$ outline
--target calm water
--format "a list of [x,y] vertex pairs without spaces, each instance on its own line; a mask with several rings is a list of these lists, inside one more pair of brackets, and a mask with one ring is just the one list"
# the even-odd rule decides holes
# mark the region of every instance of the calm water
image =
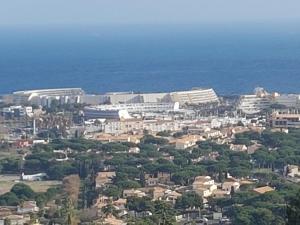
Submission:
[[200,27],[142,27],[137,26],[133,27],[113,27],[109,28],[99,27],[82,28],[20,29],[0,29],[0,93],[5,93],[17,90],[41,88],[70,87],[81,87],[90,92],[125,91],[164,91],[188,89],[194,87],[213,87],[221,94],[232,94],[250,92],[257,86],[262,86],[268,89],[291,93],[296,92],[300,93],[300,32],[293,28],[269,29],[237,29],[225,27],[204,28]]

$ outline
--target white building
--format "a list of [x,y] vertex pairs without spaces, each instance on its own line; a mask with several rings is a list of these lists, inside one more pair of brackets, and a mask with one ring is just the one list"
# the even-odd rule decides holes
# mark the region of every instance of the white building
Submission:
[[143,130],[147,130],[151,132],[155,133],[168,130],[171,131],[177,131],[181,130],[180,124],[173,120],[152,120],[132,119],[129,119],[125,120],[107,120],[103,125],[103,129],[104,133],[111,134],[117,134],[115,135],[133,132],[137,132],[138,133],[143,132]]
[[47,105],[49,106],[53,100],[58,100],[61,104],[68,103],[79,103],[81,102],[81,98],[84,94],[84,91],[80,88],[64,88],[62,89],[44,89],[38,90],[18,91],[13,93],[13,101],[17,104],[24,104],[29,103],[33,104],[46,106]]
[[214,181],[210,176],[199,176],[197,177],[196,177],[194,182],[193,185],[193,190],[198,194],[205,198],[211,196],[216,189],[217,191],[217,186]]
[[294,114],[286,113],[282,113],[274,112],[271,117],[270,121],[270,125],[274,128],[300,128],[300,114],[292,113]]
[[122,119],[127,119],[131,118],[127,110],[121,109],[104,109],[100,107],[94,106],[90,107],[85,107],[84,110],[84,116],[86,120],[99,119],[115,119],[117,120]]
[[143,93],[123,92],[117,92],[115,93],[109,93],[105,94],[105,95],[111,104],[138,103],[155,103],[166,102],[170,102],[170,97],[168,93]]
[[176,140],[175,147],[176,145],[176,149],[181,149],[181,150],[189,148],[195,146],[198,141],[204,140],[201,136],[193,135],[189,136],[186,136],[182,138]]
[[280,95],[275,97],[274,99],[274,103],[277,104],[283,105],[289,108],[299,108],[300,106],[300,95],[292,94],[287,94],[283,95]]
[[248,114],[255,114],[261,112],[261,111],[270,107],[272,103],[271,99],[268,97],[262,97],[255,95],[242,95],[239,102],[238,109],[242,111],[243,113]]
[[182,105],[183,104],[199,104],[214,103],[218,103],[219,101],[218,97],[213,89],[196,89],[188,91],[183,91],[173,92],[169,94],[174,102],[178,102]]
[[17,207],[17,213],[20,214],[35,213],[39,212],[39,207],[37,205],[35,201],[24,201],[22,204]]
[[129,114],[130,113],[138,113],[142,114],[150,112],[161,112],[178,111],[179,109],[179,104],[177,103],[133,103],[129,104],[122,104],[102,105],[98,105],[86,107],[84,109],[84,114],[86,119],[127,119],[131,118]]
[[45,173],[41,173],[29,175],[25,175],[23,172],[21,175],[21,180],[24,181],[40,181],[47,177],[47,174]]

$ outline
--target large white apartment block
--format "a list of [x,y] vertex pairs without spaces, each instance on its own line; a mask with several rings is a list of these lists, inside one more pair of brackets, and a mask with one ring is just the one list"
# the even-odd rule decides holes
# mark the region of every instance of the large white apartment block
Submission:
[[240,98],[239,104],[238,105],[238,109],[242,111],[243,113],[248,114],[255,114],[261,112],[261,111],[270,107],[272,103],[272,100],[268,97],[262,97],[255,95],[242,95]]
[[287,94],[283,95],[280,95],[275,97],[274,99],[274,103],[278,104],[283,105],[289,108],[299,108],[300,106],[300,95],[292,94]]
[[133,103],[151,103],[170,102],[171,100],[169,94],[170,93],[143,93],[123,92],[117,92],[115,93],[109,93],[105,94],[105,95],[111,104]]
[[84,94],[84,91],[80,88],[64,88],[60,89],[46,89],[36,90],[20,91],[14,92],[12,96],[13,98],[13,102],[16,104],[24,104],[29,103],[33,104],[47,106],[45,105],[50,105],[53,100],[57,100],[61,103],[63,104],[68,103],[79,103],[81,102],[81,98]]
[[173,92],[169,94],[174,102],[178,102],[181,104],[198,104],[215,103],[219,102],[219,101],[218,97],[213,89],[197,89],[188,91],[183,91]]

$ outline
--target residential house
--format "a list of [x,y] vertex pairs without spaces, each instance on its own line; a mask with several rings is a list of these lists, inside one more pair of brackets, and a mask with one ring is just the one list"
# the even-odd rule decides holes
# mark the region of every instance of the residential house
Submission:
[[196,177],[194,182],[192,186],[193,186],[193,190],[198,194],[204,197],[208,197],[212,195],[215,190],[217,190],[217,186],[214,181],[210,176],[199,176],[197,177]]
[[163,200],[172,204],[175,204],[177,199],[183,195],[175,191],[170,190],[166,190],[164,193],[164,195],[162,199]]
[[103,171],[105,172],[100,172],[97,174],[96,181],[96,188],[99,188],[107,185],[112,183],[112,179],[116,176],[116,173],[114,172],[109,172]]
[[30,220],[30,216],[28,214],[24,215],[19,215],[11,214],[13,215],[6,216],[2,218],[0,218],[0,224],[2,223],[4,225],[4,222],[6,219],[9,220],[11,225],[23,225],[29,222]]
[[240,183],[239,182],[234,180],[229,179],[227,180],[226,181],[222,183],[222,190],[226,191],[230,193],[233,189],[233,191],[237,191],[240,187]]
[[131,147],[128,151],[128,153],[133,154],[139,154],[140,152],[140,148],[138,147]]
[[170,184],[171,180],[171,175],[170,173],[162,172],[158,172],[154,174],[145,174],[145,182],[146,186],[156,186],[158,184]]
[[182,150],[195,146],[198,141],[204,140],[201,136],[195,135],[187,135],[189,136],[185,136],[179,139],[177,139],[175,143],[176,149],[182,149]]
[[218,130],[211,130],[206,132],[205,132],[203,136],[207,139],[212,139],[217,138],[222,136],[222,133]]
[[136,189],[126,189],[128,190],[124,190],[123,193],[123,197],[125,198],[134,197],[138,197],[143,198],[141,197],[146,197],[146,193],[140,190]]
[[104,224],[113,225],[126,225],[127,223],[119,219],[118,219],[112,215],[109,215],[108,217],[104,219]]
[[246,145],[241,145],[231,144],[230,146],[230,150],[238,152],[243,152],[248,150],[246,149],[248,149]]
[[17,207],[17,213],[20,214],[34,213],[39,212],[39,207],[37,207],[36,201],[25,201]]
[[268,192],[274,191],[275,189],[269,186],[263,186],[265,187],[261,187],[253,189],[254,192],[258,194],[264,194]]
[[289,165],[285,168],[286,174],[287,177],[291,177],[293,178],[299,176],[300,176],[299,167],[300,166],[294,165]]

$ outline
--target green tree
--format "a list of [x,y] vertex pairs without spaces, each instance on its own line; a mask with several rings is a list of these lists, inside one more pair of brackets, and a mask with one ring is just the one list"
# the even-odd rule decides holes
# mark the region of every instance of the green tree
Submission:
[[12,187],[11,192],[15,194],[19,199],[26,200],[33,200],[35,197],[35,193],[28,185],[21,183],[17,183],[19,184],[16,184]]
[[202,198],[197,194],[194,192],[186,192],[188,193],[184,193],[181,197],[177,199],[175,206],[176,209],[185,209],[197,207],[195,208],[201,208],[203,204]]
[[293,198],[291,200],[287,207],[287,214],[288,220],[287,225],[291,225],[300,224],[300,192],[298,192],[296,196]]
[[20,200],[19,199],[15,193],[9,192],[7,193],[6,193],[0,196],[0,205],[3,206],[16,206],[18,205]]
[[155,215],[159,218],[158,220],[158,224],[161,225],[174,225],[175,223],[175,212],[173,208],[172,210],[172,207],[166,203],[161,201],[156,201],[155,204]]

